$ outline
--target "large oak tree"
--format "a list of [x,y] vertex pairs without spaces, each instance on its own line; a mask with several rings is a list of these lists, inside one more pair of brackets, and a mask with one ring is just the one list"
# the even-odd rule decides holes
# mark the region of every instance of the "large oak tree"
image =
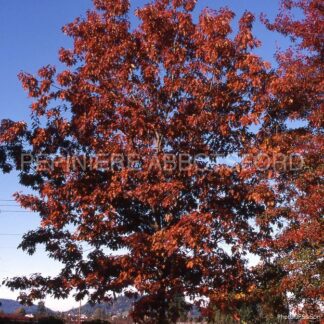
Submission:
[[[235,314],[244,302],[263,297],[270,292],[281,300],[287,291],[281,284],[291,279],[291,270],[278,259],[278,282],[265,269],[282,248],[288,258],[299,257],[291,245],[299,243],[298,249],[309,248],[301,244],[302,236],[294,243],[296,232],[305,237],[318,222],[318,209],[299,210],[319,202],[317,187],[318,175],[313,176],[314,182],[306,182],[310,169],[302,172],[264,169],[247,163],[233,167],[217,157],[235,155],[239,158],[264,153],[271,156],[282,151],[287,157],[297,145],[320,173],[318,164],[321,136],[318,123],[319,109],[313,93],[319,91],[313,78],[318,68],[315,55],[312,66],[305,57],[303,75],[310,77],[303,87],[298,72],[300,66],[293,57],[280,59],[280,70],[274,71],[252,51],[261,43],[252,34],[253,15],[248,11],[240,18],[238,32],[233,37],[231,26],[234,13],[226,8],[215,11],[207,8],[201,12],[196,23],[193,18],[194,0],[157,0],[136,10],[139,24],[135,29],[130,23],[128,1],[93,0],[95,8],[62,29],[74,40],[73,49],[60,49],[60,59],[67,67],[58,73],[52,65],[40,69],[37,76],[24,73],[19,76],[32,101],[30,124],[5,120],[1,124],[0,165],[4,171],[19,170],[22,184],[33,189],[35,194],[16,193],[16,198],[22,207],[38,212],[41,218],[40,228],[25,234],[20,247],[32,255],[38,244],[43,244],[50,257],[62,262],[62,271],[55,277],[44,277],[40,274],[8,280],[7,285],[24,290],[21,298],[25,301],[43,298],[47,293],[61,299],[74,290],[77,300],[86,297],[95,302],[110,300],[112,292],[137,296],[132,318],[157,323],[173,322],[179,315],[177,308],[170,307],[181,296],[188,296],[197,302],[209,300],[210,305]],[[306,128],[291,132],[284,123],[291,118],[306,119],[310,122]],[[274,25],[268,26],[289,33],[295,33],[295,27],[280,16]],[[259,255],[263,261],[259,269],[250,270],[247,263],[247,252]],[[21,164],[28,155],[50,157],[54,163],[40,167],[36,160]],[[274,235],[274,225],[280,225],[284,217],[285,231],[277,240]],[[198,156],[194,163],[178,163],[185,157]],[[266,280],[278,283],[276,287],[264,289]],[[101,161],[117,157],[109,167]],[[71,156],[79,159],[71,167]],[[303,7],[307,10],[311,4],[306,1]],[[305,46],[312,46],[305,37]],[[259,128],[250,127],[259,122]]]

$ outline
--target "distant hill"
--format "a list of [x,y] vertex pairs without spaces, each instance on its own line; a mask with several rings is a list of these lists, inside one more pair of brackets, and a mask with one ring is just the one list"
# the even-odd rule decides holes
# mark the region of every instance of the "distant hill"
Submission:
[[[130,299],[124,296],[119,296],[116,300],[111,303],[105,303],[92,305],[88,303],[81,307],[81,313],[89,316],[93,315],[97,308],[101,310],[106,314],[115,315],[120,315],[131,311],[134,299]],[[23,307],[28,314],[33,314],[37,313],[38,305],[34,305],[29,307],[21,305],[20,303],[14,300],[8,299],[0,299],[1,306],[0,307],[0,311],[9,314],[15,313],[16,309]],[[64,313],[69,314],[78,315],[79,311],[77,307]],[[196,307],[192,308],[191,313],[194,317],[199,316],[199,312]],[[54,313],[53,311],[46,307],[47,313]]]
[[[37,312],[37,305],[30,306],[26,306],[22,305],[18,302],[14,300],[8,299],[0,299],[0,303],[1,303],[0,307],[0,311],[2,311],[7,314],[9,314],[13,313],[19,308],[23,307],[26,311],[26,313],[33,314]],[[49,313],[52,313],[53,311],[47,308],[46,308]]]
[[[130,299],[124,296],[121,296],[111,303],[105,303],[92,305],[88,303],[82,306],[81,308],[81,312],[82,314],[91,315],[95,312],[96,309],[100,309],[106,313],[106,314],[110,314],[113,315],[125,313],[130,311],[131,310],[134,299]],[[79,311],[80,310],[76,308],[66,312],[66,313],[73,314],[77,315]]]
[[[105,314],[114,315],[119,315],[130,312],[134,303],[135,299],[131,299],[124,296],[119,296],[116,300],[111,303],[105,303],[92,305],[88,303],[82,306],[81,307],[81,313],[91,317],[97,309],[103,310]],[[197,307],[194,305],[190,312],[192,317],[199,317],[200,313]],[[67,314],[71,314],[76,315],[79,313],[79,309],[77,307],[66,312]]]

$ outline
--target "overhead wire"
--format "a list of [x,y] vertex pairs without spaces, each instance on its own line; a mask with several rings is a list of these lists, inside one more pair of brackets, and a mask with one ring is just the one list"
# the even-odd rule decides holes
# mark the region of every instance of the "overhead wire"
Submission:
[[0,204],[0,207],[21,207],[18,205],[14,205],[10,204],[12,205],[4,204]]
[[0,214],[5,213],[35,213],[32,211],[16,210],[4,210],[0,209]]

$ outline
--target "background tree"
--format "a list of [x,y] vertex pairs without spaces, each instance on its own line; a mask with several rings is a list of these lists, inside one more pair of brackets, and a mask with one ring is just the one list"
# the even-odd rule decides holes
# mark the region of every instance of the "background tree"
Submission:
[[37,305],[37,314],[41,316],[42,316],[46,315],[47,311],[45,305],[46,304],[42,301],[40,301]]
[[104,309],[100,308],[96,308],[92,316],[93,319],[98,320],[105,320],[106,318],[106,314]]
[[15,314],[21,316],[25,316],[26,315],[26,311],[25,308],[21,307],[20,307],[16,309]]
[[[270,261],[282,270],[276,286],[276,291],[269,295],[278,296],[284,293],[289,299],[289,305],[301,314],[321,316],[320,308],[322,304],[321,297],[323,290],[323,260],[322,256],[323,236],[323,224],[321,218],[323,214],[323,158],[324,154],[322,85],[323,57],[324,48],[321,37],[324,31],[323,18],[323,2],[314,0],[287,1],[283,0],[281,12],[272,24],[263,16],[264,21],[270,30],[275,30],[291,38],[293,44],[287,51],[278,51],[277,56],[278,67],[267,87],[269,96],[267,110],[258,133],[251,143],[250,152],[266,154],[277,161],[273,168],[260,173],[250,168],[251,174],[259,177],[258,183],[264,192],[255,198],[268,205],[263,216],[259,218],[259,225],[272,232],[272,240],[259,241],[259,247],[269,252],[265,259],[265,265]],[[297,11],[299,16],[293,16]],[[270,280],[265,276],[264,281]]]

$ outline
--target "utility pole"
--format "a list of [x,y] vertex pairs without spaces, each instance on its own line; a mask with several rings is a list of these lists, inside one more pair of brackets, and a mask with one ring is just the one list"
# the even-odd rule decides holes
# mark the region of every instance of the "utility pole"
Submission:
[[81,301],[80,299],[79,306],[79,319],[78,323],[81,324]]

